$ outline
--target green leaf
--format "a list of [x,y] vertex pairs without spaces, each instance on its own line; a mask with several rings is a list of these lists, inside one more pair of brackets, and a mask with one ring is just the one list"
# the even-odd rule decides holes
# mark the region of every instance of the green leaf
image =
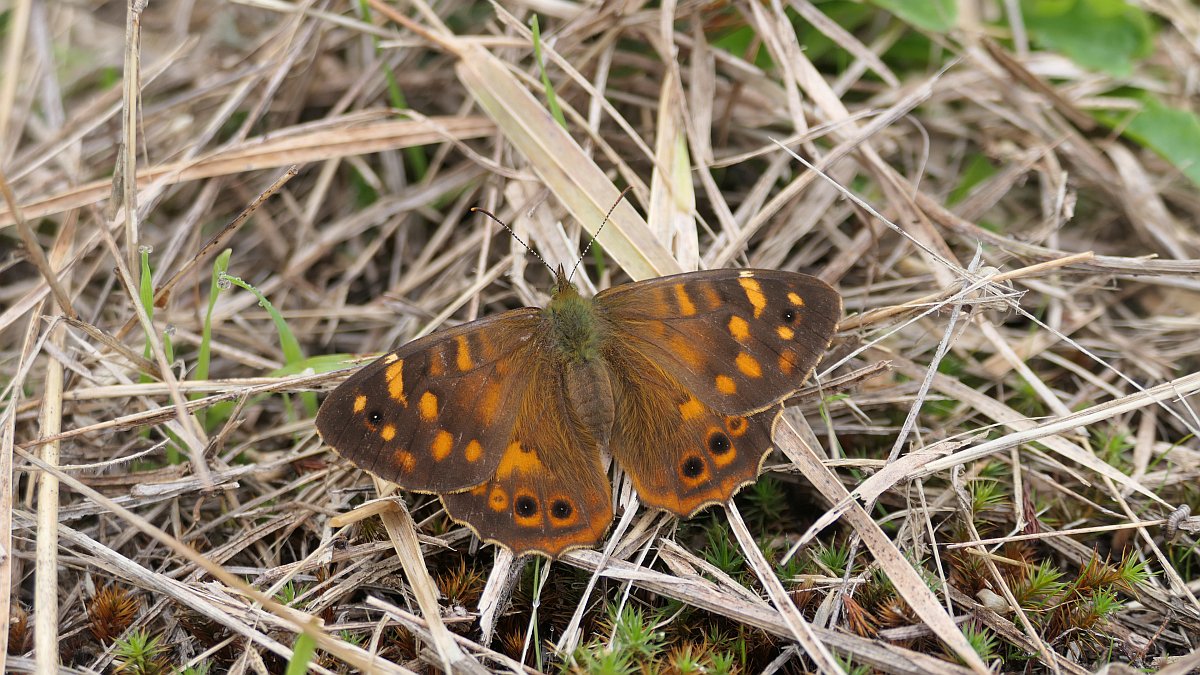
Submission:
[[1029,33],[1039,46],[1062,53],[1081,66],[1104,71],[1117,76],[1125,76],[1131,73],[1135,59],[1149,55],[1153,50],[1154,27],[1150,18],[1144,11],[1121,0],[1022,0],[1021,4],[1024,20]]
[[[269,373],[270,377],[282,377],[302,373],[311,368],[314,373],[324,373],[346,368],[352,365],[346,362],[357,355],[353,354],[336,353],[312,356],[286,365]],[[382,356],[381,352],[378,356]]]
[[955,0],[874,0],[874,4],[890,12],[903,21],[924,30],[940,33],[946,32],[953,28],[957,20],[957,5]]
[[[1174,165],[1194,183],[1200,186],[1200,118],[1193,112],[1168,106],[1150,94],[1142,92],[1137,97],[1143,104],[1143,109],[1124,126],[1123,135],[1152,150]],[[1110,115],[1107,121],[1119,128],[1121,121]]]
[[299,634],[293,646],[293,655],[287,666],[286,675],[304,675],[315,654],[316,646],[315,640],[307,634]]
[[967,197],[974,188],[997,173],[997,169],[993,166],[987,156],[981,153],[977,153],[971,156],[960,171],[961,178],[959,183],[947,197],[948,204],[953,205],[958,203]]

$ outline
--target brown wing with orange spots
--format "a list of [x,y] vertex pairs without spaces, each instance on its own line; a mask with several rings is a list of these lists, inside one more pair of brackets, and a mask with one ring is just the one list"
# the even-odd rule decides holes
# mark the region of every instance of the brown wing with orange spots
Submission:
[[548,357],[548,348],[539,357],[529,361],[530,379],[520,403],[514,429],[493,475],[486,482],[465,491],[442,495],[443,503],[451,518],[470,527],[483,541],[500,544],[519,553],[536,552],[553,558],[572,548],[594,545],[604,534],[612,518],[611,486],[595,441],[573,417],[570,403],[566,400],[559,367]]
[[[631,478],[642,502],[648,506],[665,510],[687,518],[708,505],[727,502],[742,487],[756,480],[763,462],[772,448],[772,424],[782,410],[780,405],[748,416],[720,413],[706,404],[651,359],[635,350],[621,351],[617,372],[636,372],[637,378],[622,378],[614,385],[617,411],[610,449],[612,455]],[[647,424],[641,411],[653,411],[660,424]]]
[[408,343],[356,372],[325,399],[316,418],[316,427],[324,441],[357,466],[406,489],[424,492],[447,492],[477,485],[493,476],[512,435],[518,407],[509,403],[524,396],[529,380],[527,370],[518,364],[526,363],[540,319],[540,310],[527,307],[431,334]]
[[596,296],[597,313],[607,319],[609,344],[631,347],[645,356],[702,403],[722,413],[747,414],[762,410],[783,400],[801,386],[828,347],[840,318],[842,307],[840,295],[824,281],[805,274],[767,270],[713,270],[659,278],[615,287]]

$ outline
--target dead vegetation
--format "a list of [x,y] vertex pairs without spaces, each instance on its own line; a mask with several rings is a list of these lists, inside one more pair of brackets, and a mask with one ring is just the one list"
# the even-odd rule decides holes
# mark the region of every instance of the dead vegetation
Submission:
[[[0,386],[0,620],[8,637],[1,668],[20,673],[60,660],[66,672],[283,672],[292,658],[318,672],[461,670],[638,672],[982,672],[1086,673],[1112,662],[1182,674],[1200,665],[1196,510],[1200,497],[1194,392],[1200,389],[1200,198],[1193,166],[1165,160],[1135,125],[1141,91],[1195,117],[1200,13],[1189,2],[1144,2],[1155,27],[1151,49],[1124,76],[1087,68],[1031,40],[1013,2],[980,2],[945,32],[928,31],[862,3],[666,3],[673,16],[641,3],[443,3],[154,2],[129,14],[121,3],[15,3],[0,25],[7,44],[0,98],[0,247]],[[544,300],[550,274],[513,239],[468,208],[493,210],[551,264],[573,262],[623,186],[633,186],[580,269],[587,289],[700,267],[747,266],[812,271],[841,289],[848,315],[815,381],[781,423],[768,474],[727,509],[683,521],[638,509],[626,487],[604,552],[576,551],[549,565],[482,549],[427,496],[407,495],[407,512],[376,501],[371,514],[344,515],[376,495],[377,485],[323,447],[311,427],[318,395],[343,378],[346,354],[375,355],[425,331]]]

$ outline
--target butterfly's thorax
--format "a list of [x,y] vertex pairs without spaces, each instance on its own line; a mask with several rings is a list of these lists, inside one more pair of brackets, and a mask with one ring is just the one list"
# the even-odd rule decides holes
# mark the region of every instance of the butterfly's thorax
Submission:
[[603,330],[592,299],[582,297],[570,283],[560,281],[551,300],[543,310],[543,317],[550,325],[551,351],[560,368],[564,392],[577,421],[590,435],[599,447],[607,448],[615,416],[612,384],[608,367],[601,357]]

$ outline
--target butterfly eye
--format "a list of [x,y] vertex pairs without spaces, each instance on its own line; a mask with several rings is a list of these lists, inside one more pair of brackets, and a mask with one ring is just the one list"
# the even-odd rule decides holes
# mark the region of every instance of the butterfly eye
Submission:
[[538,509],[537,500],[531,496],[523,495],[516,499],[514,505],[515,511],[518,516],[527,518],[536,514]]
[[729,438],[726,434],[719,432],[715,432],[709,436],[708,442],[710,451],[715,455],[723,455],[731,449],[731,443]]
[[789,308],[784,310],[781,317],[784,323],[789,324],[793,323],[796,319],[797,315],[795,310]]
[[564,520],[570,517],[573,512],[573,508],[570,502],[565,499],[558,499],[552,504],[551,513],[552,517],[557,520]]
[[698,478],[704,471],[704,462],[700,457],[693,455],[685,459],[681,466],[682,474],[688,478]]

